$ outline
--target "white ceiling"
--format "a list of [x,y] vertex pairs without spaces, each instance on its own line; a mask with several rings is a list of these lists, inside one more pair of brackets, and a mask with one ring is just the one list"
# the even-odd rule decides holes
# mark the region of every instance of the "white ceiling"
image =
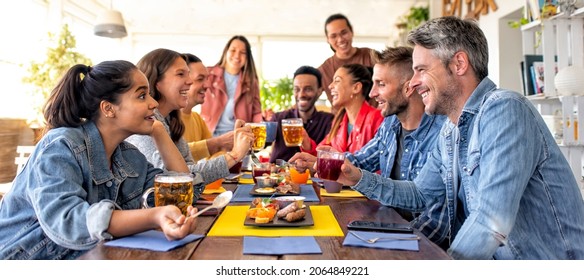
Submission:
[[[174,36],[179,35],[228,36],[239,34],[251,36],[255,35],[312,37],[324,35],[324,21],[331,14],[340,12],[346,15],[353,25],[356,37],[386,38],[395,32],[395,24],[399,17],[404,15],[414,3],[428,3],[428,0],[166,0],[111,0],[111,6],[123,14],[130,37],[136,38],[142,36]],[[110,0],[62,0],[64,10],[84,18],[89,23],[94,22],[98,12],[110,7]]]

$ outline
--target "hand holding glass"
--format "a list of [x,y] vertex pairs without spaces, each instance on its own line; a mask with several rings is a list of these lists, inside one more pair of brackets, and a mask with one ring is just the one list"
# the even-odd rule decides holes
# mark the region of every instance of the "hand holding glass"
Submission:
[[147,202],[147,198],[150,193],[154,192],[154,201],[156,207],[170,205],[174,205],[180,209],[183,215],[187,216],[187,207],[193,204],[193,174],[187,173],[165,173],[156,175],[154,181],[154,187],[147,189],[142,196],[142,203],[144,208],[149,208]]
[[262,150],[265,146],[267,133],[266,128],[266,124],[264,123],[247,123],[249,124],[245,124],[250,126],[253,134],[254,134],[254,140],[252,144],[252,148],[254,151],[258,151]]

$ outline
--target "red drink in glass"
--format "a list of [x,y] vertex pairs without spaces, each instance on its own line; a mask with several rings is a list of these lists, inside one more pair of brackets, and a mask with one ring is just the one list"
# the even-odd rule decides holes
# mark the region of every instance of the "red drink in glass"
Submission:
[[261,164],[256,166],[255,163],[252,167],[252,176],[255,183],[257,183],[256,181],[256,177],[260,177],[264,175],[264,174],[271,175],[271,165],[268,161],[268,163],[261,163]]
[[336,181],[339,178],[341,170],[341,166],[345,160],[326,158],[317,158],[317,170],[319,178],[323,179]]

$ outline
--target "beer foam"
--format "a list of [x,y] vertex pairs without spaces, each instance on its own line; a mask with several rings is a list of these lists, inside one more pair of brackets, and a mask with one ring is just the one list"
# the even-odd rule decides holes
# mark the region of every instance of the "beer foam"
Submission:
[[157,182],[164,183],[180,183],[189,182],[193,181],[193,178],[191,176],[187,175],[172,175],[168,176],[166,175],[162,175],[164,176],[159,176],[155,178],[156,183]]

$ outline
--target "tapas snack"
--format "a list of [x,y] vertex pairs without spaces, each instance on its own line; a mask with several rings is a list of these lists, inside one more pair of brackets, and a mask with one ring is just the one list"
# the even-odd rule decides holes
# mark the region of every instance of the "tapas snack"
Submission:
[[276,215],[277,215],[278,218],[284,218],[289,213],[291,213],[297,210],[298,208],[298,206],[294,203],[292,203],[287,206],[279,210]]
[[246,214],[246,217],[256,220],[254,221],[259,224],[271,222],[274,218],[278,209],[278,205],[274,203],[271,203],[270,199],[266,200],[258,199],[259,200],[253,199],[255,200],[251,203],[255,202],[255,207],[249,209]]
[[[281,180],[277,184],[277,186],[273,185],[269,186],[264,185],[262,180],[258,180],[258,182],[255,187],[251,189],[250,193],[251,195],[266,196],[270,195],[281,196],[292,196],[300,194],[300,184],[295,183],[291,181],[289,176],[281,176]],[[263,177],[256,177],[261,179]]]
[[280,182],[276,188],[276,192],[283,194],[292,194],[296,195],[300,194],[300,185],[296,183],[291,180],[289,175],[286,175],[282,181]]
[[269,226],[276,227],[280,226],[284,227],[299,226],[309,226],[314,225],[311,214],[307,207],[301,206],[299,207],[296,203],[292,203],[283,209],[279,209],[279,207],[275,200],[272,200],[268,198],[255,198],[252,202],[252,206],[247,210],[244,225],[253,226]]
[[260,193],[273,193],[277,190],[275,188],[271,187],[264,187],[262,188],[257,188],[256,187],[255,192]]
[[298,207],[297,203],[292,203],[277,212],[276,215],[279,219],[284,219],[289,222],[292,222],[300,220],[304,218],[307,212],[303,209]]
[[289,222],[293,222],[298,221],[304,219],[304,218],[306,214],[306,210],[304,209],[298,209],[293,212],[289,213],[285,216],[285,220]]

